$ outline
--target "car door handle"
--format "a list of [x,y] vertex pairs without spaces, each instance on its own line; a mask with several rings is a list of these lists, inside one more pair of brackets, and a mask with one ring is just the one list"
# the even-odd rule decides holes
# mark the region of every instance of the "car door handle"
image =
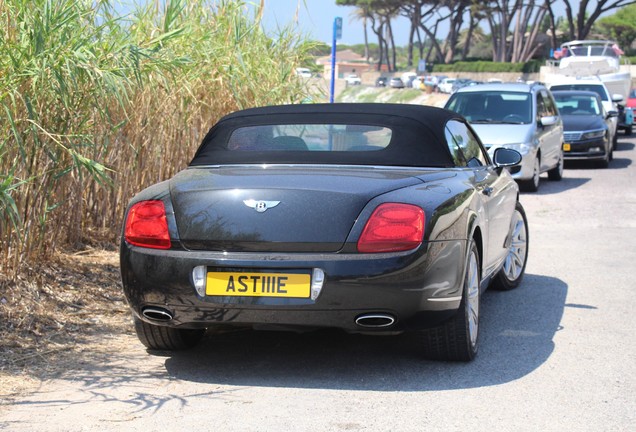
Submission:
[[485,187],[482,191],[483,194],[487,196],[490,196],[494,190],[492,187]]

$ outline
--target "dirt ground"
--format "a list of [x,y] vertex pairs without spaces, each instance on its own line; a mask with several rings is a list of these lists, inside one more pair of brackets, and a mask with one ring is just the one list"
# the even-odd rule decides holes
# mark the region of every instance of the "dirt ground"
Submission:
[[100,350],[95,350],[106,338],[132,332],[129,312],[121,288],[117,250],[89,249],[80,252],[59,254],[49,262],[27,272],[14,282],[0,280],[0,370],[0,404],[9,403],[15,397],[33,390],[44,380],[56,377],[62,372],[68,373],[75,369],[88,352],[98,355]]

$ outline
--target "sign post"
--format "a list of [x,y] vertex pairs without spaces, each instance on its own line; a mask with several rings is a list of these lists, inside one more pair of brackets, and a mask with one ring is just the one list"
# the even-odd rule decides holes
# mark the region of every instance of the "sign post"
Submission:
[[334,20],[333,29],[332,49],[331,56],[331,71],[330,94],[330,103],[334,103],[335,81],[336,55],[336,40],[341,39],[342,35],[342,18],[337,16]]
[[424,59],[420,59],[418,65],[418,69],[417,67],[419,73],[424,74],[426,71],[426,62]]

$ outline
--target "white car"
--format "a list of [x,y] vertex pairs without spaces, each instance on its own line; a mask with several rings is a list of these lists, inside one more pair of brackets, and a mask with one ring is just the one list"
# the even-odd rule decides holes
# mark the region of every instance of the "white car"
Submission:
[[448,78],[444,78],[439,84],[438,87],[439,91],[443,93],[450,94],[454,83],[455,83],[456,79],[447,77]]
[[345,79],[347,85],[361,85],[361,78],[356,74],[349,74]]
[[299,67],[300,68],[296,68],[296,75],[305,78],[311,78],[312,76],[311,70],[307,68],[303,68]]
[[409,88],[412,87],[412,82],[417,78],[417,74],[412,72],[406,72],[401,75],[401,79],[405,87]]

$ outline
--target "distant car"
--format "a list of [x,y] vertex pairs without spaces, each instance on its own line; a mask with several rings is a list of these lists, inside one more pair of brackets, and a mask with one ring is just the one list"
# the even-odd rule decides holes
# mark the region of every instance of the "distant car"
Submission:
[[631,89],[628,95],[628,98],[625,104],[624,112],[623,116],[625,119],[626,126],[624,128],[626,135],[631,135],[633,131],[634,115],[634,110],[636,110],[636,89]]
[[405,87],[404,83],[401,78],[396,77],[392,77],[389,82],[389,86],[392,88],[396,88],[401,89]]
[[[559,79],[559,81],[549,85],[551,91],[571,90],[590,91],[595,91],[600,97],[606,112],[619,110],[617,104],[623,100],[623,96],[619,94],[611,94],[608,88],[600,79],[594,78],[588,78],[571,77]],[[616,116],[611,118],[610,136],[612,146],[615,147],[618,139],[619,118]]]
[[501,84],[485,84],[463,87],[457,90],[448,100],[445,107],[462,115],[469,121],[490,153],[501,147],[511,148],[520,152],[524,158],[521,165],[511,170],[513,178],[518,181],[523,190],[531,192],[538,191],[541,173],[548,172],[549,180],[561,180],[563,171],[563,124],[553,99],[546,87],[540,84],[503,83]]
[[386,87],[388,83],[388,78],[384,76],[381,76],[376,79],[375,84],[376,87]]
[[126,211],[120,247],[120,264],[123,288],[140,342],[152,350],[188,349],[201,341],[207,328],[212,331],[229,327],[305,331],[320,328],[338,328],[348,332],[384,335],[413,332],[416,349],[433,359],[469,361],[477,354],[482,312],[497,313],[496,320],[506,320],[506,309],[480,308],[480,295],[490,284],[505,291],[517,287],[523,278],[528,254],[528,225],[515,183],[506,169],[522,160],[518,152],[500,148],[491,160],[467,121],[456,113],[428,106],[402,104],[344,103],[340,104],[301,104],[248,109],[223,117],[207,134],[188,168],[134,196]]
[[406,72],[401,75],[401,79],[403,83],[405,88],[411,88],[412,86],[412,82],[417,78],[417,74],[413,72]]
[[483,84],[481,83],[483,82],[470,79],[457,79],[453,85],[451,90],[451,94],[456,92],[461,88],[469,86],[473,86],[479,84]]
[[300,68],[296,68],[296,75],[300,76],[304,78],[311,78],[312,76],[311,70],[307,68],[302,68],[298,67]]
[[349,74],[345,79],[347,85],[361,85],[361,78],[356,74]]
[[589,160],[598,160],[601,167],[606,169],[613,157],[613,149],[611,141],[611,118],[618,115],[617,111],[606,112],[597,93],[588,91],[553,91],[552,94],[563,120],[564,130],[564,156],[566,160],[584,159]]
[[438,86],[439,91],[443,93],[450,94],[452,90],[452,87],[456,80],[456,78],[450,78],[448,77],[441,80]]
[[626,102],[626,107],[632,108],[636,108],[636,88],[630,90],[627,101]]

